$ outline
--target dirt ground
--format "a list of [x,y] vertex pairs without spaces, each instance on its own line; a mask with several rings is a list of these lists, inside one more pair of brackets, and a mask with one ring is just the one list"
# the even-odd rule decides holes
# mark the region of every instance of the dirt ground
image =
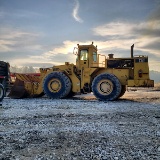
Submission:
[[0,160],[62,160],[113,160],[158,160],[160,157],[160,91],[154,91],[147,89],[149,90],[128,91],[119,101],[105,102],[96,100],[92,94],[83,96],[77,96],[72,99],[54,100],[46,98],[30,99],[17,100],[13,99],[5,98],[0,107]]

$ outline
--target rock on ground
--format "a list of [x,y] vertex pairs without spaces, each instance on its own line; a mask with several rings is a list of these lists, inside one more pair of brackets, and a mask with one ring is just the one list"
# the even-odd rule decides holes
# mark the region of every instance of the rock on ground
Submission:
[[88,159],[98,160],[158,160],[160,156],[160,92],[156,91],[140,90],[142,91],[131,92],[127,92],[120,100],[111,102],[104,102],[96,100],[94,96],[90,95],[75,97],[72,99],[52,100],[44,97],[36,99],[13,99],[5,98],[0,109],[0,160],[10,160],[14,159],[19,160],[64,160],[90,160]]

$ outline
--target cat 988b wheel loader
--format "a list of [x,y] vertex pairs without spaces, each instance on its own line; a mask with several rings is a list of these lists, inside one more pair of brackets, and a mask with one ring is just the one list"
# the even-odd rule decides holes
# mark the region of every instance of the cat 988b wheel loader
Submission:
[[92,92],[100,100],[109,101],[118,99],[124,94],[126,90],[126,86],[131,87],[154,87],[154,81],[149,79],[149,75],[148,56],[133,56],[133,49],[134,45],[131,46],[131,57],[127,58],[114,58],[111,53],[107,59],[105,55],[101,55],[97,53],[97,46],[94,46],[92,41],[92,44],[88,45],[81,45],[77,44],[77,47],[75,47],[73,52],[77,57],[76,61],[76,65],[67,62],[66,61],[64,65],[54,66],[51,68],[40,68],[40,76],[36,76],[24,74],[16,74],[16,81],[11,91],[9,96],[13,98],[36,97],[41,96],[45,94],[51,98],[68,98],[73,96],[77,93],[88,93]]

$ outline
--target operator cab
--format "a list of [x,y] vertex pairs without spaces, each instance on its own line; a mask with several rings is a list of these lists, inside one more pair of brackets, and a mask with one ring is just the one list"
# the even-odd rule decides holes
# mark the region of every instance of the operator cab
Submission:
[[95,68],[99,67],[99,55],[97,53],[97,46],[94,46],[93,43],[93,41],[91,45],[81,45],[77,44],[78,48],[75,49],[77,49],[76,56],[77,54],[76,64],[77,68],[81,69],[84,68],[92,68],[97,67]]

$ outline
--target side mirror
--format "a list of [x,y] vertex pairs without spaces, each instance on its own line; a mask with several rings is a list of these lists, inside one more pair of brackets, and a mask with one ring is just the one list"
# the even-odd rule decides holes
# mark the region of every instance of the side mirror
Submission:
[[74,55],[78,55],[78,48],[76,47],[74,47],[73,52]]

